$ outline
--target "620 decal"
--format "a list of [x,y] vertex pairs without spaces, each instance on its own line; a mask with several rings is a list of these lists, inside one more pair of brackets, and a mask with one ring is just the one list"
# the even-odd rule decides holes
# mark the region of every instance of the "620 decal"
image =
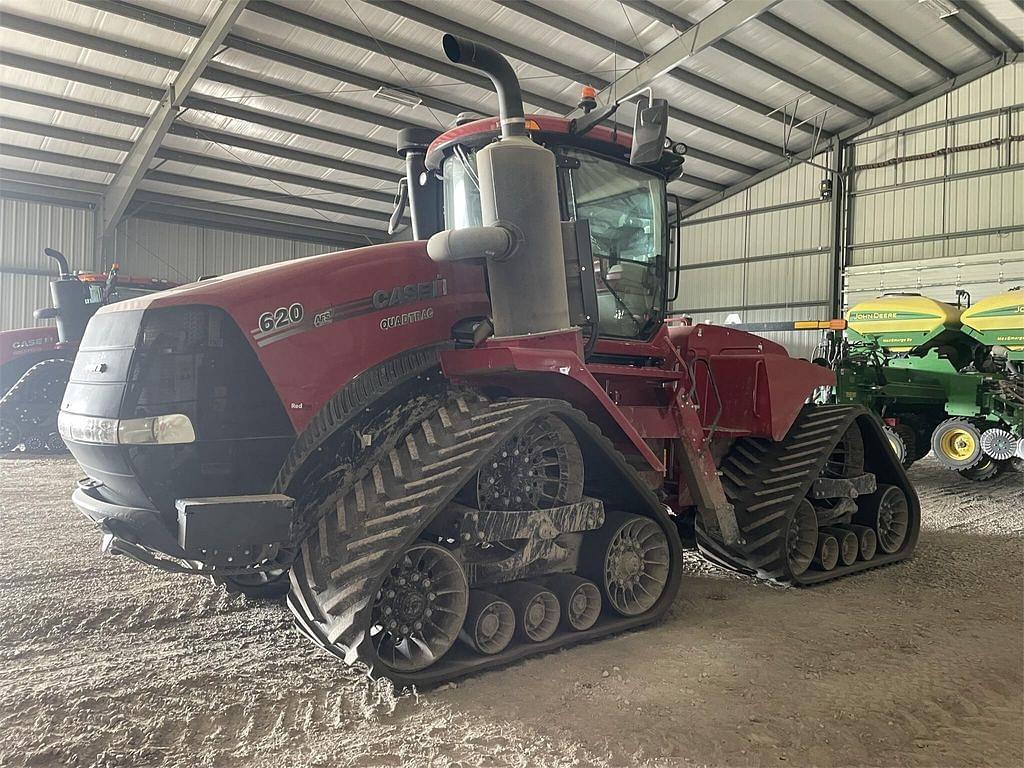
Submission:
[[287,307],[280,307],[272,311],[265,312],[260,315],[258,323],[258,328],[260,332],[266,333],[276,329],[295,324],[300,323],[304,316],[304,309],[302,304],[296,302]]

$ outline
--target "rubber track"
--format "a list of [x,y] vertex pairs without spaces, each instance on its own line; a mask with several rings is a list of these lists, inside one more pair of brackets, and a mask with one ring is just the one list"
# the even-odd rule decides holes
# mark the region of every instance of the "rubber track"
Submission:
[[[65,386],[70,377],[74,361],[62,358],[54,358],[39,362],[29,368],[0,399],[0,420],[4,420],[4,410],[16,408],[31,391],[31,387],[43,381],[46,374],[63,375]],[[39,436],[44,440],[57,429],[56,421],[60,408],[60,400],[53,404],[52,412],[42,423],[33,426],[35,431],[24,433],[21,424],[18,428],[23,440],[33,436]],[[37,403],[41,407],[45,404]],[[63,397],[63,389],[60,396]]]
[[631,620],[613,621],[587,632],[565,634],[546,643],[519,645],[495,657],[477,656],[463,663],[446,663],[452,653],[422,672],[403,675],[384,668],[375,669],[375,656],[367,635],[373,601],[380,583],[401,551],[413,542],[425,527],[472,478],[484,460],[519,426],[552,411],[588,433],[585,437],[612,459],[624,475],[623,481],[668,533],[674,563],[680,563],[680,549],[673,525],[655,498],[607,440],[585,418],[562,401],[542,399],[513,399],[492,402],[471,391],[457,391],[438,398],[433,409],[410,429],[394,435],[379,459],[364,466],[360,474],[340,491],[326,497],[316,528],[302,545],[292,568],[289,604],[304,635],[349,663],[362,662],[372,674],[386,676],[400,684],[431,684],[563,645],[654,621],[668,608],[678,587],[678,567],[661,599],[649,613]]
[[[766,439],[744,438],[736,443],[719,468],[727,497],[734,506],[745,544],[740,548],[730,549],[704,529],[699,516],[696,523],[697,545],[702,554],[712,562],[780,584],[803,585],[819,583],[909,558],[916,544],[920,515],[917,496],[891,451],[879,441],[886,439],[877,420],[860,406],[806,406],[798,416],[784,440],[776,443]],[[860,561],[828,571],[809,569],[796,578],[789,571],[785,544],[789,521],[824,466],[833,448],[855,420],[865,434],[866,454],[882,473],[881,481],[899,485],[907,495],[911,518],[907,538],[902,549],[891,555],[878,554],[871,561]]]

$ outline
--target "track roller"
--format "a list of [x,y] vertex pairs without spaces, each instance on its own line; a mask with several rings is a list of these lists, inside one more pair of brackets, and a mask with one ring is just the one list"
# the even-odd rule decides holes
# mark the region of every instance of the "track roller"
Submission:
[[835,568],[838,563],[840,554],[838,541],[835,536],[824,533],[818,533],[817,549],[813,561],[820,570],[829,571]]
[[516,628],[521,638],[531,642],[542,642],[550,638],[558,627],[561,612],[559,602],[554,592],[540,585],[527,582],[513,582],[499,586],[498,591],[501,596],[507,599],[515,614]]
[[571,574],[557,574],[544,579],[544,583],[554,592],[562,607],[562,625],[567,629],[582,631],[589,629],[595,624],[601,612],[602,604],[600,590],[593,582]]
[[890,554],[899,550],[907,536],[909,521],[909,508],[906,496],[900,487],[890,485],[879,485],[874,493],[858,498],[858,510],[853,519],[861,525],[867,525],[875,530],[877,537],[877,547],[882,553]]
[[839,546],[839,561],[846,566],[851,565],[857,560],[859,552],[858,535],[851,530],[839,527],[825,527],[821,531],[835,537]]
[[875,556],[877,549],[877,536],[873,528],[861,525],[850,525],[846,526],[857,535],[859,548],[859,555],[860,559],[865,561],[870,560]]
[[460,639],[477,652],[486,655],[498,654],[507,647],[512,639],[516,628],[516,619],[514,609],[507,601],[489,592],[481,590],[471,590],[468,610],[463,628],[459,635]]
[[804,573],[810,566],[814,559],[817,548],[818,536],[817,514],[813,505],[807,499],[803,499],[797,508],[787,530],[787,544],[789,567],[794,576]]

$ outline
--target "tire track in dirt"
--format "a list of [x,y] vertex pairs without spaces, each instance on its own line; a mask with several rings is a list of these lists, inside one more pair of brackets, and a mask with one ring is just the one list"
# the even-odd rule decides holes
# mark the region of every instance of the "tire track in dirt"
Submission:
[[66,459],[0,463],[0,554],[10,565],[0,580],[0,766],[280,768],[284,766],[530,766],[725,764],[908,765],[1019,765],[1024,759],[1024,593],[1021,476],[1004,476],[985,486],[953,480],[928,459],[910,470],[922,497],[924,528],[916,559],[809,591],[774,589],[688,559],[683,589],[667,620],[651,628],[534,659],[443,689],[398,697],[314,649],[290,628],[290,618],[280,606],[249,603],[196,578],[167,575],[123,559],[99,556],[97,531],[72,509],[67,497],[80,470]]

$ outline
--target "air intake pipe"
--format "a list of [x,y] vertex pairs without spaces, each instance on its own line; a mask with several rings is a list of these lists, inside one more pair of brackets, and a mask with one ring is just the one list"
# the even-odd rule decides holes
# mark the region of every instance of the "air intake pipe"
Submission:
[[441,232],[429,239],[428,254],[437,261],[473,258],[486,262],[491,301],[491,313],[496,337],[520,336],[568,329],[570,325],[554,154],[532,141],[526,133],[522,100],[518,81],[508,61],[494,49],[466,39],[445,34],[443,48],[450,61],[485,72],[492,81],[499,99],[501,138],[475,152],[483,227],[476,233]]
[[[413,239],[418,240],[426,239],[442,229],[442,215],[441,186],[437,179],[427,172],[424,161],[427,149],[438,134],[429,128],[410,127],[399,131],[397,139],[397,152],[406,161],[405,196],[410,210]],[[394,234],[398,228],[406,207],[401,201],[396,207],[389,229],[389,234]]]

